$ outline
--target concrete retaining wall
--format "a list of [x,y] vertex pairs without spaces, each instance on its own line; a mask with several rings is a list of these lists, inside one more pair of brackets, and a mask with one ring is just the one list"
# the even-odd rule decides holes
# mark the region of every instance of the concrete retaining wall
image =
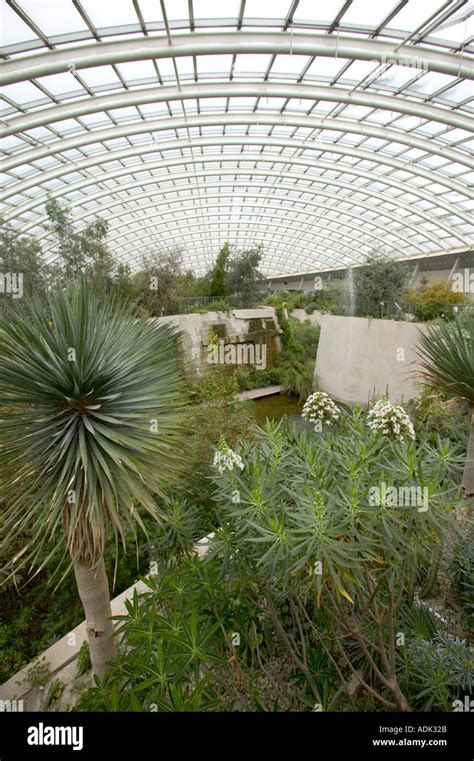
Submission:
[[399,321],[323,315],[315,371],[315,383],[324,391],[340,402],[366,405],[372,396],[378,398],[386,393],[394,401],[407,401],[418,396],[419,392],[414,383],[413,373],[419,369],[415,348],[418,340],[418,329],[427,330],[425,325]]

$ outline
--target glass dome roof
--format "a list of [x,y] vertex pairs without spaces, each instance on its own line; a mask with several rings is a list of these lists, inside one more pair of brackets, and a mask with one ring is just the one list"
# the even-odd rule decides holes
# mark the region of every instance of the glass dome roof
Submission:
[[2,216],[13,225],[39,239],[48,258],[55,259],[54,245],[44,221],[47,195],[69,204],[79,225],[99,214],[110,221],[109,245],[117,261],[133,264],[146,248],[182,248],[186,265],[201,274],[211,266],[220,246],[227,240],[239,248],[264,245],[262,269],[267,275],[354,265],[375,249],[397,257],[462,250],[473,245],[473,154],[474,2],[454,0],[228,0],[224,4],[209,0],[5,0],[2,6]]

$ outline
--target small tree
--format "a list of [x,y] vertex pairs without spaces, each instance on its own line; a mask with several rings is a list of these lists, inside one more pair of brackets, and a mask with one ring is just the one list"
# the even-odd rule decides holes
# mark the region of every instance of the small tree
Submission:
[[24,294],[31,294],[33,290],[44,291],[53,268],[47,266],[42,257],[41,247],[35,238],[23,235],[9,224],[5,223],[0,218],[0,270],[2,274],[11,273],[21,274],[23,278],[23,284]]
[[357,315],[379,317],[382,309],[381,302],[387,307],[393,307],[394,303],[399,303],[404,299],[409,276],[408,267],[384,255],[378,254],[373,254],[368,257],[365,265],[354,270],[354,278],[356,309]]
[[213,268],[210,273],[210,283],[209,296],[224,299],[227,294],[226,281],[226,276],[230,254],[230,247],[228,242],[226,242],[221,249],[217,257]]
[[75,229],[70,210],[56,200],[50,198],[45,205],[51,229],[54,234],[61,266],[65,281],[70,282],[76,278],[83,276],[89,277],[91,282],[97,290],[103,291],[109,288],[114,267],[113,259],[107,247],[106,242],[108,224],[106,220],[97,218],[79,231]]
[[121,263],[117,266],[113,286],[113,291],[123,302],[133,304],[136,298],[136,290],[130,265]]
[[[37,299],[29,300],[22,309],[8,307],[0,312],[0,465],[2,469],[2,498],[6,505],[2,518],[4,548],[12,547],[16,553],[9,563],[10,577],[22,568],[41,570],[54,558],[70,556],[85,613],[91,658],[96,675],[103,676],[107,662],[114,657],[108,583],[103,558],[104,548],[110,534],[125,547],[126,530],[144,527],[139,508],[160,519],[155,495],[165,498],[167,485],[174,478],[182,459],[179,435],[182,380],[176,336],[168,326],[152,327],[148,322],[136,320],[135,315],[117,302],[94,295],[84,280],[66,291],[58,288],[49,295],[49,320]],[[19,536],[24,546],[17,551]]]
[[262,283],[263,277],[258,268],[260,264],[263,252],[260,246],[257,248],[248,250],[236,255],[230,260],[225,280],[226,286],[226,292],[233,295],[238,305],[244,308],[250,307],[259,302],[263,289]]
[[176,248],[166,252],[155,250],[146,251],[141,259],[141,269],[133,278],[136,294],[136,303],[140,307],[141,313],[153,316],[159,316],[163,313],[169,313],[176,307],[177,285],[177,279],[181,271],[182,263],[182,249]]

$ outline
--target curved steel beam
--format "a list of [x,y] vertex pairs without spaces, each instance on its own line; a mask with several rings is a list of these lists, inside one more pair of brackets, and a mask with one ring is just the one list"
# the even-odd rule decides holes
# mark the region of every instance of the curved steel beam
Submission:
[[6,85],[66,71],[73,66],[77,71],[86,68],[126,62],[156,59],[231,54],[283,54],[334,57],[371,61],[380,64],[390,63],[467,78],[474,79],[474,70],[468,58],[422,46],[383,42],[365,37],[331,35],[318,33],[266,32],[238,32],[198,33],[174,35],[172,41],[165,36],[141,37],[137,39],[101,42],[45,52],[10,60],[3,64],[2,82]]
[[[146,249],[146,244],[143,249],[137,252],[136,241],[141,242],[151,235],[156,237],[157,233],[153,229],[142,230],[138,237],[134,236],[133,242],[118,243],[117,247],[126,249],[131,247],[135,254],[132,258],[125,253],[117,257],[118,262],[122,261],[128,263],[136,261]],[[290,236],[286,234],[282,236],[283,240],[274,241],[270,244],[274,250],[278,251],[280,256],[288,258],[288,239],[297,241],[291,244],[291,250],[308,251],[308,245],[300,240],[299,236]],[[322,243],[324,248],[335,253],[334,255],[326,254],[322,255],[319,248],[319,255],[327,262],[334,262],[337,266],[340,262],[341,249],[352,250],[350,245],[346,243],[341,244],[339,240],[335,241],[335,248],[327,238],[321,237]],[[189,231],[184,234],[192,239],[192,253],[199,251],[207,252],[213,248],[218,248],[220,244],[213,242],[213,237],[203,244],[202,238],[208,233],[201,230],[196,234]],[[237,237],[242,236],[246,239],[250,237],[251,242],[247,243],[243,240],[240,245],[250,245],[255,243],[255,239],[260,237],[257,231],[248,230],[248,225],[244,228],[238,223]],[[165,239],[169,242],[163,248],[167,249],[183,247],[185,244],[169,236]],[[344,253],[345,259],[352,263],[358,263],[362,259],[355,258],[349,253]],[[47,259],[47,263],[52,263],[58,259],[54,256]],[[222,237],[221,230],[214,230],[212,234]],[[196,266],[193,256],[188,256],[187,259]],[[193,227],[202,228],[203,224],[198,222]],[[227,221],[225,227],[228,232],[230,227]],[[223,237],[229,237],[227,231]],[[314,241],[317,236],[313,235],[312,240]],[[195,240],[198,234],[200,240]],[[298,261],[302,257],[296,257]],[[253,225],[256,223],[247,223]],[[361,256],[365,256],[365,252]]]
[[[285,213],[292,211],[305,214],[307,208],[312,209],[320,209],[325,212],[334,211],[358,221],[354,224],[346,221],[342,224],[360,231],[362,223],[373,228],[374,232],[363,230],[364,234],[379,240],[388,233],[395,238],[412,247],[418,249],[421,253],[425,253],[425,249],[398,230],[393,230],[372,219],[362,220],[360,213],[348,210],[340,210],[335,206],[328,207],[325,203],[294,198],[277,196],[272,194],[265,199],[265,207],[274,208]],[[107,214],[106,218],[109,223],[115,219],[119,219],[126,214],[137,214],[149,209],[157,210],[163,206],[168,206],[172,203],[180,203],[179,212],[181,208],[193,210],[196,204],[211,199],[219,202],[219,208],[232,208],[232,201],[226,204],[222,203],[224,199],[233,199],[236,194],[219,192],[213,194],[180,196],[177,200],[162,199],[162,193],[157,200],[153,200],[148,193],[133,197],[136,202],[140,198],[146,198],[148,202],[135,209]],[[143,222],[143,219],[132,219],[113,226],[112,233],[125,226]],[[262,194],[246,192],[244,197],[258,200],[262,200]],[[51,230],[34,237],[39,241],[51,237]],[[117,200],[112,203],[100,207],[101,214],[114,206],[118,205]],[[269,190],[265,183],[256,183],[252,182],[252,190],[257,188]],[[76,222],[95,213],[91,209],[85,214],[75,216]],[[383,217],[390,217],[400,224],[400,218],[385,211]],[[412,228],[419,235],[421,230],[414,225],[404,225]],[[338,194],[330,194],[325,191],[324,196],[330,198],[336,198]],[[163,214],[174,213],[174,209],[164,209]],[[281,201],[279,205],[273,206],[269,201]],[[328,220],[337,224],[338,220],[331,216]],[[219,188],[227,187],[229,183],[221,183]],[[304,208],[297,208],[295,204],[299,204]],[[45,252],[51,249],[47,244]],[[191,202],[189,206],[185,206],[187,202]],[[375,211],[377,207],[370,207]]]
[[[280,155],[273,156],[268,160],[260,154],[246,153],[248,154],[207,154],[197,157],[177,157],[171,160],[154,162],[135,168],[125,167],[109,172],[101,179],[108,180],[115,179],[135,173],[185,165],[191,165],[211,163],[240,162],[262,162],[276,164],[289,164],[311,168],[317,167],[334,172],[336,166],[331,162],[319,159],[310,161],[306,159],[295,158],[289,159]],[[372,176],[372,172],[352,166],[345,166],[343,172],[366,180],[371,179],[375,182],[391,187],[402,193],[409,193],[426,201],[471,224],[472,220],[472,215],[415,186],[408,186],[402,182],[379,174]],[[53,198],[64,197],[77,190],[82,190],[91,185],[97,185],[99,178],[95,176],[90,176],[68,186],[51,192],[49,196]],[[5,222],[43,204],[45,198],[41,196],[15,208],[14,212],[4,215]],[[306,176],[306,180],[313,180],[330,184],[335,184],[334,178]],[[154,178],[156,182],[168,179],[173,179],[173,173],[168,176],[160,175]],[[105,195],[102,188],[98,193],[90,195],[88,200]],[[364,187],[356,189],[360,192],[369,194],[369,189]],[[403,206],[400,201],[390,198],[397,206]],[[380,198],[380,192],[371,191],[376,197]],[[236,166],[236,174],[241,173],[241,168]],[[124,190],[123,185],[116,190]],[[213,172],[219,174],[219,168]],[[436,222],[434,216],[431,221]],[[352,185],[347,186],[354,190]],[[465,241],[457,235],[458,239]],[[406,207],[411,210],[410,205]],[[437,224],[442,225],[438,220]]]
[[[220,177],[243,175],[255,177],[273,177],[281,181],[276,184],[266,186],[271,190],[283,188],[302,193],[311,193],[335,198],[346,203],[350,200],[348,196],[339,196],[311,186],[305,185],[298,186],[283,182],[281,173],[274,170],[260,170],[250,169],[237,171],[233,169],[221,169],[217,170],[197,170],[191,175],[191,179],[216,175]],[[102,209],[126,203],[134,200],[133,194],[127,198],[114,198],[107,207],[103,202],[103,198],[108,195],[113,196],[115,191],[109,191],[82,198],[75,203],[71,203],[69,207],[74,208],[92,200],[102,200],[101,206],[82,213],[81,218],[92,215],[96,215]],[[304,174],[286,172],[283,181],[288,178],[297,181],[316,183],[329,184],[349,190],[353,190],[353,185],[339,180],[332,179],[330,183],[320,177],[309,177]],[[435,226],[445,229],[444,224],[424,211],[389,197],[386,202],[392,201],[395,208],[400,207]],[[410,226],[414,224],[379,206],[372,206],[358,199],[352,204],[371,210],[376,214],[390,216],[396,220]],[[31,229],[47,221],[48,216],[44,215],[38,219],[30,222],[22,228],[23,232],[27,232]],[[173,180],[190,179],[189,172],[165,176],[166,181]],[[422,229],[423,235],[437,245],[439,244],[439,237],[429,231]],[[157,185],[157,177],[150,177],[140,180],[140,186]],[[364,189],[360,189],[358,193],[380,200],[380,193]],[[189,182],[186,189],[194,187],[201,191],[205,187],[223,187],[221,180],[217,185],[213,186],[206,183],[201,188]],[[136,188],[136,181],[116,188],[119,192]],[[161,193],[179,192],[180,188],[173,188],[165,187]],[[458,235],[453,235],[451,228],[447,227],[446,232],[459,239]],[[242,180],[234,180],[229,184],[234,185]],[[463,241],[463,245],[470,245],[470,242]],[[245,189],[238,194],[245,195]],[[136,198],[140,198],[144,195],[137,194]],[[419,233],[420,228],[414,227]]]
[[[291,225],[276,222],[274,216],[261,214],[268,220],[262,224],[271,225],[272,231],[281,231],[286,241],[293,243],[298,242],[308,250],[308,241],[320,241],[331,250],[338,251],[341,247],[345,247],[349,250],[360,251],[360,256],[364,256],[365,252],[371,247],[369,242],[356,242],[346,233],[341,233],[339,240],[334,240],[326,236],[327,228],[323,225],[315,225],[322,233],[312,229],[296,234],[291,233]],[[213,222],[207,222],[220,214],[216,213],[208,215],[203,213],[201,221],[199,213],[194,217],[195,223],[190,222],[191,216],[181,218],[190,223],[175,230],[168,229],[165,222],[157,223],[150,222],[146,230],[142,228],[138,234],[133,233],[133,246],[151,233],[156,234],[166,240],[175,240],[177,234],[195,235],[196,229]],[[260,222],[248,222],[242,223],[234,222],[244,230],[250,226],[258,226]],[[119,240],[124,240],[124,234],[115,239],[111,239],[117,246],[126,245]],[[232,224],[230,219],[222,222],[219,227],[229,228]],[[159,228],[165,226],[165,236],[160,233]],[[206,232],[199,233],[205,237]],[[354,257],[354,261],[361,260]]]
[[443,157],[447,160],[472,168],[473,156],[430,139],[399,131],[394,128],[383,128],[363,122],[352,122],[342,119],[321,118],[317,116],[297,116],[293,114],[231,114],[223,112],[222,114],[197,115],[186,118],[174,118],[135,122],[78,134],[34,148],[30,148],[20,152],[16,151],[8,158],[2,157],[2,168],[4,172],[45,157],[55,155],[73,149],[96,143],[140,134],[197,127],[244,125],[296,127],[346,132],[401,144]]
[[[359,242],[350,234],[353,230],[360,236],[379,241],[380,237],[368,233],[359,226],[345,222],[340,224],[340,231],[332,228],[330,223],[338,224],[337,220],[332,219],[322,223],[310,218],[304,221],[291,218],[278,219],[278,215],[272,212],[281,210],[267,203],[264,209],[259,211],[256,215],[257,219],[252,222],[242,223],[242,225],[250,225],[271,224],[273,229],[289,231],[298,230],[297,234],[286,233],[288,239],[307,241],[308,237],[314,241],[314,229],[325,231],[327,237],[321,236],[324,240],[331,240],[329,233],[339,235],[344,239],[350,239],[353,249],[360,249],[364,246],[374,245],[368,241]],[[147,227],[145,234],[151,229],[156,230],[163,226],[171,236],[180,230],[202,226],[202,219],[207,221],[222,217],[222,225],[227,226],[232,223],[231,214],[220,211],[215,211],[215,207],[209,207],[203,206],[180,213],[174,212],[172,221],[166,220],[158,221],[159,217],[147,217],[146,222]],[[127,235],[135,235],[136,230],[119,232],[122,227],[133,225],[132,221],[113,228],[108,236],[108,244],[120,243]],[[145,220],[135,222],[139,227]],[[243,212],[245,216],[251,212]],[[140,232],[144,231],[142,226]]]
[[[29,189],[59,178],[102,164],[152,153],[162,153],[166,151],[221,146],[271,146],[323,153],[333,153],[344,156],[346,155],[391,167],[425,179],[430,183],[433,179],[433,171],[382,153],[357,148],[340,143],[327,143],[323,141],[303,140],[297,138],[285,139],[276,137],[237,136],[201,137],[188,141],[181,141],[164,142],[160,145],[153,143],[99,153],[87,158],[72,162],[47,171],[38,171],[31,177],[5,185],[2,195],[3,202],[14,195],[23,193]],[[441,174],[437,173],[436,182],[461,195],[474,199],[474,191],[468,186]],[[347,165],[335,163],[334,168],[345,172]],[[261,158],[271,162],[273,156],[263,153]],[[143,165],[137,164],[137,171],[143,170]],[[126,166],[133,173],[133,165]],[[287,163],[291,163],[290,156]]]
[[[339,241],[329,241],[323,236],[314,233],[313,238],[320,246],[320,250],[324,248],[334,253],[334,255],[325,254],[325,259],[340,264],[341,255],[350,263],[355,264],[360,263],[371,249],[367,244],[366,250],[361,252],[360,256],[356,257],[352,254],[353,248],[350,244]],[[159,237],[157,233],[143,231],[128,244],[136,251],[137,243],[141,243],[151,234],[159,238],[158,243],[165,248],[177,248],[186,246],[186,242],[181,242],[174,236]],[[282,235],[282,240],[278,242],[278,250],[282,249],[280,254],[288,260],[288,246],[293,250],[309,251],[308,245],[296,236]],[[238,247],[255,245],[255,240],[261,240],[261,235],[256,231],[247,231],[241,228],[233,236]],[[210,243],[196,243],[197,230],[186,234],[192,239],[192,252],[205,251],[212,248],[218,249],[219,245],[216,240],[215,246]],[[219,240],[226,240],[229,236],[230,227],[226,224],[224,236],[219,230],[215,231]],[[269,249],[277,245],[271,241],[264,243]],[[144,244],[141,254],[146,250],[148,244]],[[318,249],[311,252],[318,256]],[[127,242],[120,245],[126,249]],[[141,255],[137,254],[134,261]],[[192,256],[189,261],[194,261]],[[241,238],[245,239],[240,243]],[[198,223],[195,227],[199,227]]]
[[166,86],[138,89],[100,96],[88,96],[71,102],[40,109],[11,119],[0,132],[0,137],[5,137],[40,126],[44,126],[65,119],[74,118],[88,114],[141,104],[193,99],[245,97],[263,98],[268,97],[285,98],[342,103],[386,110],[430,120],[469,131],[474,132],[474,124],[471,116],[428,104],[422,101],[409,100],[400,96],[391,96],[383,95],[367,90],[361,91],[332,86],[317,86],[295,83],[278,83],[264,82],[244,83],[232,82],[230,83],[197,84],[174,86]]

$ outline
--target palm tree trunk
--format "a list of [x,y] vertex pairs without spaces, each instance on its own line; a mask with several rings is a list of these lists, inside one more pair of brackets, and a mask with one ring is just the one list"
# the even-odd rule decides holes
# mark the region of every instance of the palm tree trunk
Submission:
[[112,636],[114,630],[113,623],[110,619],[111,615],[109,588],[103,559],[102,557],[97,567],[93,568],[88,564],[75,560],[74,569],[78,590],[84,609],[86,617],[86,628],[90,651],[90,655],[94,673],[102,679],[105,673],[106,663],[115,659],[116,650],[115,641]]
[[470,425],[470,431],[466,459],[463,476],[462,485],[462,494],[465,499],[472,499],[474,496],[474,405],[469,405]]

